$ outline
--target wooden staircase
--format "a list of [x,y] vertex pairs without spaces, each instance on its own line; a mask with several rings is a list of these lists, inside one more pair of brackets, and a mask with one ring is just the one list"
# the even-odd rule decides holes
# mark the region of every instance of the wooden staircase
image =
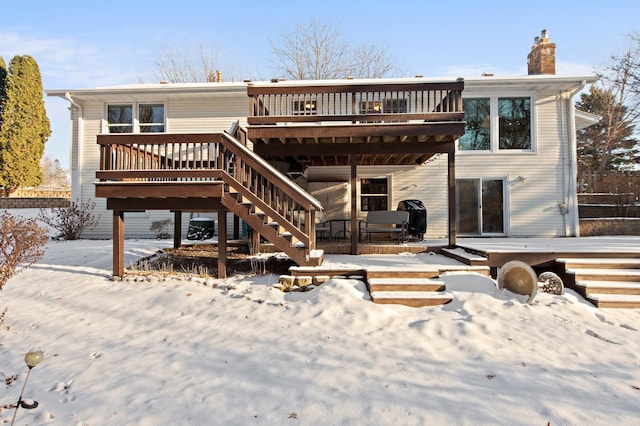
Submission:
[[[245,145],[246,133],[235,124],[230,132],[179,134],[149,133],[141,134],[114,134],[98,135],[100,150],[100,168],[96,173],[96,197],[107,198],[108,208],[115,211],[142,210],[203,211],[232,212],[251,226],[254,236],[262,236],[300,265],[316,266],[322,263],[323,250],[316,250],[315,213],[323,209],[321,203]],[[122,263],[114,266],[115,275],[122,274]]]
[[398,304],[415,307],[442,305],[448,303],[453,299],[453,295],[446,291],[445,283],[438,279],[442,273],[451,272],[466,272],[479,274],[485,276],[490,276],[490,268],[485,265],[469,265],[461,264],[450,264],[426,265],[418,267],[405,267],[401,268],[369,266],[362,267],[340,267],[322,266],[316,267],[294,266],[289,269],[289,274],[295,277],[306,276],[311,278],[321,276],[330,278],[335,277],[349,277],[363,279],[367,285],[373,302],[379,304]]
[[224,169],[220,176],[225,183],[224,194],[221,198],[221,203],[231,212],[240,218],[251,227],[254,233],[265,238],[299,265],[312,266],[321,265],[324,251],[315,249],[315,212],[322,209],[321,204],[304,190],[291,182],[289,178],[283,175],[237,140],[227,132],[223,136],[222,146],[231,153],[232,164],[222,161]]
[[369,291],[373,302],[379,304],[400,304],[413,307],[418,307],[440,305],[450,302],[454,296],[445,291],[445,283],[437,279],[440,273],[438,269],[404,270],[404,271],[384,269],[368,268],[366,272]]
[[640,259],[634,258],[560,258],[555,261],[565,286],[573,289],[599,308],[640,308]]

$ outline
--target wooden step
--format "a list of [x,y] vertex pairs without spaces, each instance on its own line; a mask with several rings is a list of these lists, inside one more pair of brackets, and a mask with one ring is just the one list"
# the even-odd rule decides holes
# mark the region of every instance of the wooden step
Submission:
[[586,298],[597,307],[600,308],[619,308],[636,309],[640,308],[640,295],[605,294],[588,294],[590,295]]
[[318,266],[322,264],[324,259],[324,250],[320,249],[315,249],[310,251],[309,256],[309,263],[314,266]]
[[427,278],[368,278],[369,291],[372,292],[404,291],[423,292],[442,291],[446,288],[444,282]]
[[486,257],[471,253],[461,248],[443,248],[441,250],[443,255],[453,259],[470,266],[488,266],[488,261]]
[[440,271],[436,268],[430,267],[426,267],[415,269],[394,269],[386,267],[367,267],[367,273],[366,277],[368,281],[375,278],[434,278],[440,276]]
[[562,258],[556,259],[556,263],[559,263],[563,265],[565,270],[572,269],[640,269],[640,259],[634,258]]
[[372,301],[377,304],[399,304],[412,307],[434,306],[448,303],[454,298],[449,292],[413,291],[377,291],[371,293]]
[[636,281],[640,282],[640,269],[567,269],[565,274],[574,278],[574,282],[583,281]]
[[354,267],[347,267],[343,268],[335,267],[313,266],[293,266],[289,268],[289,274],[293,276],[302,276],[306,275],[313,276],[328,276],[332,277],[339,276],[347,277],[355,275],[361,277],[365,276],[365,270]]
[[599,294],[617,294],[640,295],[640,282],[622,281],[578,281],[575,285],[582,294],[588,295],[596,293]]

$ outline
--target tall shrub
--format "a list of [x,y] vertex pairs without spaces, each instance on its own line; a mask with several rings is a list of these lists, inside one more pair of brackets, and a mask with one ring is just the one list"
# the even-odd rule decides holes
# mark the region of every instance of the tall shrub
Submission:
[[[0,111],[2,115],[0,119],[0,185],[7,196],[21,186],[38,186],[42,181],[40,162],[45,150],[45,144],[51,133],[50,123],[45,111],[41,76],[39,68],[35,60],[30,55],[15,56],[10,62],[3,86],[4,99],[0,99],[2,104]],[[0,85],[2,80],[0,70]]]
[[48,239],[48,234],[46,230],[38,225],[36,221],[32,219],[26,219],[18,216],[14,216],[5,211],[0,216],[0,291],[7,281],[23,269],[38,261],[44,254],[44,249]]

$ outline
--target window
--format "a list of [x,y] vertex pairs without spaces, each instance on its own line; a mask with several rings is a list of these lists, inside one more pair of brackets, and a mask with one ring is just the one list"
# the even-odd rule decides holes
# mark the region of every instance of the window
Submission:
[[499,149],[531,149],[531,130],[530,107],[530,98],[502,98],[498,99],[499,121]]
[[469,98],[463,99],[463,107],[466,122],[465,133],[458,141],[458,150],[463,151],[488,151],[511,150],[532,150],[531,101],[530,97],[493,97],[489,98]]
[[132,105],[108,105],[108,133],[133,133],[133,126]]
[[293,115],[317,115],[317,102],[314,100],[308,99],[310,100],[299,100],[293,101]]
[[361,101],[359,107],[361,114],[379,114],[383,112],[382,101]]
[[459,140],[459,150],[491,150],[490,117],[490,98],[481,98],[479,99],[463,99],[463,107],[466,122],[465,133]]
[[141,104],[139,107],[139,113],[138,115],[139,119],[140,133],[164,132],[164,105],[160,104]]
[[388,178],[367,178],[365,179],[361,179],[361,198],[360,211],[369,211],[388,210]]
[[384,101],[384,113],[407,113],[408,110],[407,105],[407,99],[388,99]]
[[[165,117],[163,104],[138,104],[136,109],[133,104],[111,104],[107,106],[107,123],[108,133],[136,133],[165,132]],[[133,115],[135,110],[138,115]]]
[[361,114],[378,114],[383,113],[387,114],[396,113],[407,113],[407,99],[402,99],[392,99],[370,100],[360,101],[359,108]]

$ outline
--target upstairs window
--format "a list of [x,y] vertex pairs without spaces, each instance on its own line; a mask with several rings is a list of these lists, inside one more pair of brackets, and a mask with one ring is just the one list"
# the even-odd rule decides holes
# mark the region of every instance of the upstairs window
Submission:
[[471,98],[463,99],[463,107],[466,122],[465,133],[458,141],[458,151],[490,151],[495,152],[505,150],[531,151],[533,147],[531,97],[492,97],[490,98]]
[[526,150],[531,149],[531,119],[530,98],[516,97],[518,98],[498,98],[499,122],[499,149],[517,149]]
[[164,124],[164,105],[160,104],[140,104],[138,108],[139,114],[138,113],[140,133],[145,133],[164,132],[165,125]]
[[361,101],[359,105],[360,113],[363,114],[379,114],[383,112],[383,103],[379,99],[375,101]]
[[165,132],[165,116],[163,104],[123,104],[111,104],[107,106],[107,129],[108,133],[140,133]]
[[108,133],[133,133],[133,123],[132,104],[127,105],[110,105],[107,107],[108,123]]
[[308,100],[297,100],[293,101],[293,115],[317,115],[317,101],[310,99]]
[[387,114],[398,113],[406,113],[408,110],[407,106],[408,104],[407,99],[401,98],[396,99],[367,100],[360,101],[359,108],[361,114],[378,114],[383,113]]
[[463,108],[465,115],[466,126],[465,127],[465,134],[459,139],[459,150],[491,150],[490,113],[490,98],[480,98],[478,99],[463,99]]

